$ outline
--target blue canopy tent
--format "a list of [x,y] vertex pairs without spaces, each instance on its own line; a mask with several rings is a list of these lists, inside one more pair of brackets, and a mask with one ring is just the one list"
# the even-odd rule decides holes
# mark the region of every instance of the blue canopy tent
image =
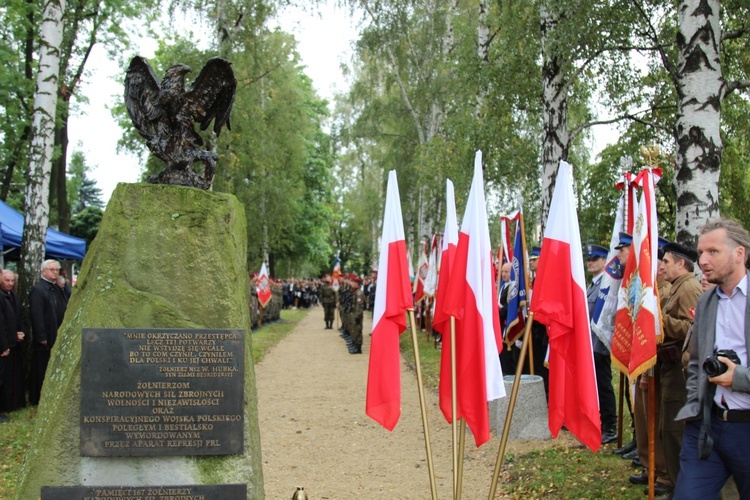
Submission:
[[[82,260],[86,252],[86,244],[85,240],[49,228],[47,232],[46,241],[46,258],[65,260]],[[0,241],[4,255],[9,250],[20,248],[24,224],[24,216],[0,200]]]

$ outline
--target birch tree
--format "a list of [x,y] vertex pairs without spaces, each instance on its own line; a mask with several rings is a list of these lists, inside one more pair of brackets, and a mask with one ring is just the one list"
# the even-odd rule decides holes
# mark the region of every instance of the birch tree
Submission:
[[27,172],[24,223],[24,233],[22,238],[20,280],[19,285],[22,297],[26,297],[36,277],[45,254],[46,234],[49,221],[49,181],[53,158],[54,142],[55,116],[58,96],[58,86],[65,0],[47,0],[44,6],[40,31],[39,63],[36,79],[31,136],[30,161]]
[[736,90],[750,87],[750,80],[726,81],[722,73],[721,42],[743,36],[747,28],[734,31],[721,31],[720,0],[682,0],[677,7],[678,22],[677,43],[679,57],[676,69],[675,81],[679,103],[675,128],[676,152],[676,175],[675,180],[677,196],[676,219],[676,234],[679,242],[697,246],[700,226],[708,220],[719,215],[719,182],[723,150],[721,134],[721,104],[725,97]]

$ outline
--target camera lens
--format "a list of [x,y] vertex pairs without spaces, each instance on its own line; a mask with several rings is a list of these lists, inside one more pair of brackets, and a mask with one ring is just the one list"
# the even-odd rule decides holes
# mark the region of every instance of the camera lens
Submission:
[[703,365],[704,372],[710,377],[715,377],[720,375],[727,371],[728,367],[727,365],[719,361],[716,356],[712,356],[707,358]]

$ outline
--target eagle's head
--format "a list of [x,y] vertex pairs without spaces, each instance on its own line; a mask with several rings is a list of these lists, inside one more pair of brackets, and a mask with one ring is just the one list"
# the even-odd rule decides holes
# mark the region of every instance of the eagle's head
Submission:
[[162,82],[162,88],[166,88],[184,90],[184,78],[186,74],[192,72],[192,70],[189,66],[182,64],[178,64],[170,67],[166,72]]

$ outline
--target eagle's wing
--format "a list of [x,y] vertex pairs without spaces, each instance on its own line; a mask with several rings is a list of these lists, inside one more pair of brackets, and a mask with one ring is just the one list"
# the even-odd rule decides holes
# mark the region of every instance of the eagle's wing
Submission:
[[149,139],[155,135],[156,124],[163,112],[159,104],[159,81],[152,68],[144,58],[137,56],[132,59],[125,78],[125,103],[130,116],[138,132],[144,137]]
[[231,68],[231,63],[225,59],[216,57],[209,60],[203,68],[197,78],[186,93],[186,107],[189,114],[194,120],[200,122],[200,130],[206,130],[214,119],[213,131],[218,135],[225,122],[228,129],[231,130],[229,118],[234,101],[235,90],[237,81]]

